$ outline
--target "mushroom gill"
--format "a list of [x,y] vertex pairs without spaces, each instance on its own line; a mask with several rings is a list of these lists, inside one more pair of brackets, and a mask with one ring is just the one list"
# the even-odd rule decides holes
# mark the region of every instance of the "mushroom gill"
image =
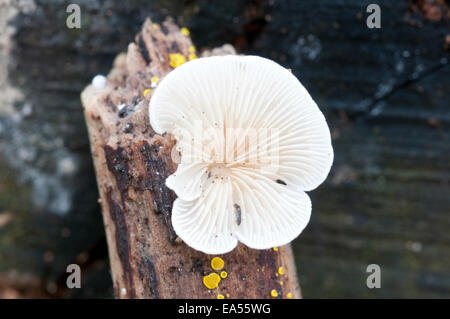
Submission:
[[150,123],[157,133],[171,133],[177,141],[177,149],[181,154],[181,160],[175,173],[167,178],[166,183],[177,195],[172,211],[172,224],[177,235],[192,248],[210,254],[225,253],[232,250],[239,241],[252,248],[263,249],[284,245],[296,238],[306,226],[310,218],[311,206],[310,200],[305,191],[313,190],[326,179],[333,161],[333,152],[329,129],[323,115],[306,90],[292,73],[271,60],[254,56],[221,56],[196,59],[181,65],[167,75],[159,84],[150,103]]

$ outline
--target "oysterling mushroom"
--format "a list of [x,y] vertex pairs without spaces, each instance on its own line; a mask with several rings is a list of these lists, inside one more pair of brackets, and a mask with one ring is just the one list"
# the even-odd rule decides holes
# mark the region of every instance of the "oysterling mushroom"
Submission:
[[313,190],[326,179],[333,161],[333,152],[329,129],[322,113],[307,91],[292,73],[271,60],[255,56],[223,56],[196,59],[183,64],[172,71],[160,82],[150,102],[150,121],[154,131],[160,134],[169,133],[177,140],[176,152],[182,156],[176,172],[167,178],[166,185],[177,194],[172,211],[172,223],[176,234],[190,247],[208,254],[221,254],[233,250],[239,241],[251,248],[264,249],[280,246],[289,243],[299,235],[309,222],[311,211],[311,202],[305,191]]

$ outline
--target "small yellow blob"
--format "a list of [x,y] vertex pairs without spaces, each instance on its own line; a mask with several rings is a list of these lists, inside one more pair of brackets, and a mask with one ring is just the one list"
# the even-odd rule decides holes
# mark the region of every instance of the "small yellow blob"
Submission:
[[150,89],[146,89],[143,94],[144,98],[150,91]]
[[220,277],[219,275],[215,273],[212,273],[208,275],[203,277],[203,282],[205,286],[209,289],[215,289],[218,285],[220,281]]
[[152,88],[156,88],[159,81],[160,80],[156,77],[152,77],[151,80],[151,82],[150,87]]
[[271,291],[271,296],[275,298],[279,295],[278,294],[276,290],[274,289],[272,290]]
[[189,57],[189,60],[197,59],[197,55],[194,53],[190,53],[188,59]]
[[224,279],[227,278],[228,275],[226,271],[222,271],[220,274],[220,277]]
[[283,286],[284,282],[282,281],[279,282],[280,286]]
[[277,278],[279,275],[278,273],[275,274]]
[[230,296],[229,292],[228,294],[227,292],[226,297],[229,298]]
[[292,293],[289,292],[287,295],[287,298],[291,299],[292,297]]
[[224,299],[225,298],[224,295],[220,294],[217,296],[217,299]]
[[195,53],[196,51],[196,49],[194,45],[191,45],[188,49],[189,52],[191,53]]
[[211,267],[215,270],[221,270],[224,266],[224,262],[222,258],[218,257],[214,257],[211,261]]
[[283,275],[284,273],[284,268],[283,267],[279,267],[278,272],[278,274]]
[[178,53],[173,53],[169,54],[170,67],[175,68],[181,65],[186,62],[186,59],[182,54]]
[[188,28],[184,27],[181,28],[181,33],[186,36],[189,36],[190,34],[190,32]]
[[277,252],[278,251],[278,247],[273,247],[273,251]]
[[156,23],[152,23],[152,25],[155,30],[159,28],[159,25]]

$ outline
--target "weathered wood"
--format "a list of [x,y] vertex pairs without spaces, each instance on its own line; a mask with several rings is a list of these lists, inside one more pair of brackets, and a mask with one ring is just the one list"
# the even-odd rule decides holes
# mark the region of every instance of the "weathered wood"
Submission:
[[[115,294],[121,298],[215,298],[219,294],[233,298],[272,298],[271,291],[276,290],[279,298],[285,298],[289,292],[294,299],[301,296],[290,245],[268,250],[252,250],[240,244],[233,252],[222,255],[228,275],[215,290],[208,290],[203,283],[203,276],[213,272],[210,263],[213,256],[196,251],[179,241],[171,226],[171,214],[172,204],[176,196],[165,184],[165,179],[176,170],[176,165],[171,159],[170,152],[175,143],[169,134],[161,136],[153,131],[149,123],[148,106],[153,90],[144,97],[143,92],[148,88],[152,77],[161,78],[172,70],[169,61],[169,53],[181,53],[187,58],[191,41],[189,37],[183,35],[171,21],[166,21],[160,26],[155,26],[148,19],[133,43],[129,45],[128,52],[117,57],[105,88],[100,89],[89,85],[82,93],[82,97],[100,193],[112,271]],[[225,46],[203,54],[229,54],[235,52],[231,46]],[[285,274],[278,274],[279,267],[283,267]]]

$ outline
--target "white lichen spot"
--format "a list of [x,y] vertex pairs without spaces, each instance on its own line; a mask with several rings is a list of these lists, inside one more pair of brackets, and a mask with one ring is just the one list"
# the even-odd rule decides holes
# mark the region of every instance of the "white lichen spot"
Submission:
[[76,170],[76,164],[73,158],[71,157],[66,157],[62,159],[61,159],[58,164],[58,172],[63,175],[72,175]]
[[300,64],[303,60],[314,61],[318,59],[321,53],[322,49],[322,45],[320,39],[312,34],[307,35],[299,37],[296,42],[292,47],[290,52],[295,64]]
[[29,103],[25,103],[23,107],[20,112],[23,118],[27,117],[31,115],[33,110],[32,107],[33,106]]
[[105,87],[107,80],[105,76],[101,75],[96,75],[92,80],[92,85],[96,88],[100,89]]
[[422,64],[417,64],[414,69],[414,71],[412,75],[412,78],[415,79],[419,78],[423,73],[425,70],[425,66]]
[[422,250],[422,244],[420,242],[416,242],[408,241],[406,244],[406,248],[411,251],[416,253],[420,253]]
[[392,78],[390,79],[389,79],[385,82],[380,83],[377,88],[377,90],[374,95],[376,99],[382,98],[384,96],[392,90],[396,81],[394,81],[396,80]]
[[396,69],[397,73],[402,73],[404,69],[404,63],[401,59],[400,61],[398,61],[396,65]]

